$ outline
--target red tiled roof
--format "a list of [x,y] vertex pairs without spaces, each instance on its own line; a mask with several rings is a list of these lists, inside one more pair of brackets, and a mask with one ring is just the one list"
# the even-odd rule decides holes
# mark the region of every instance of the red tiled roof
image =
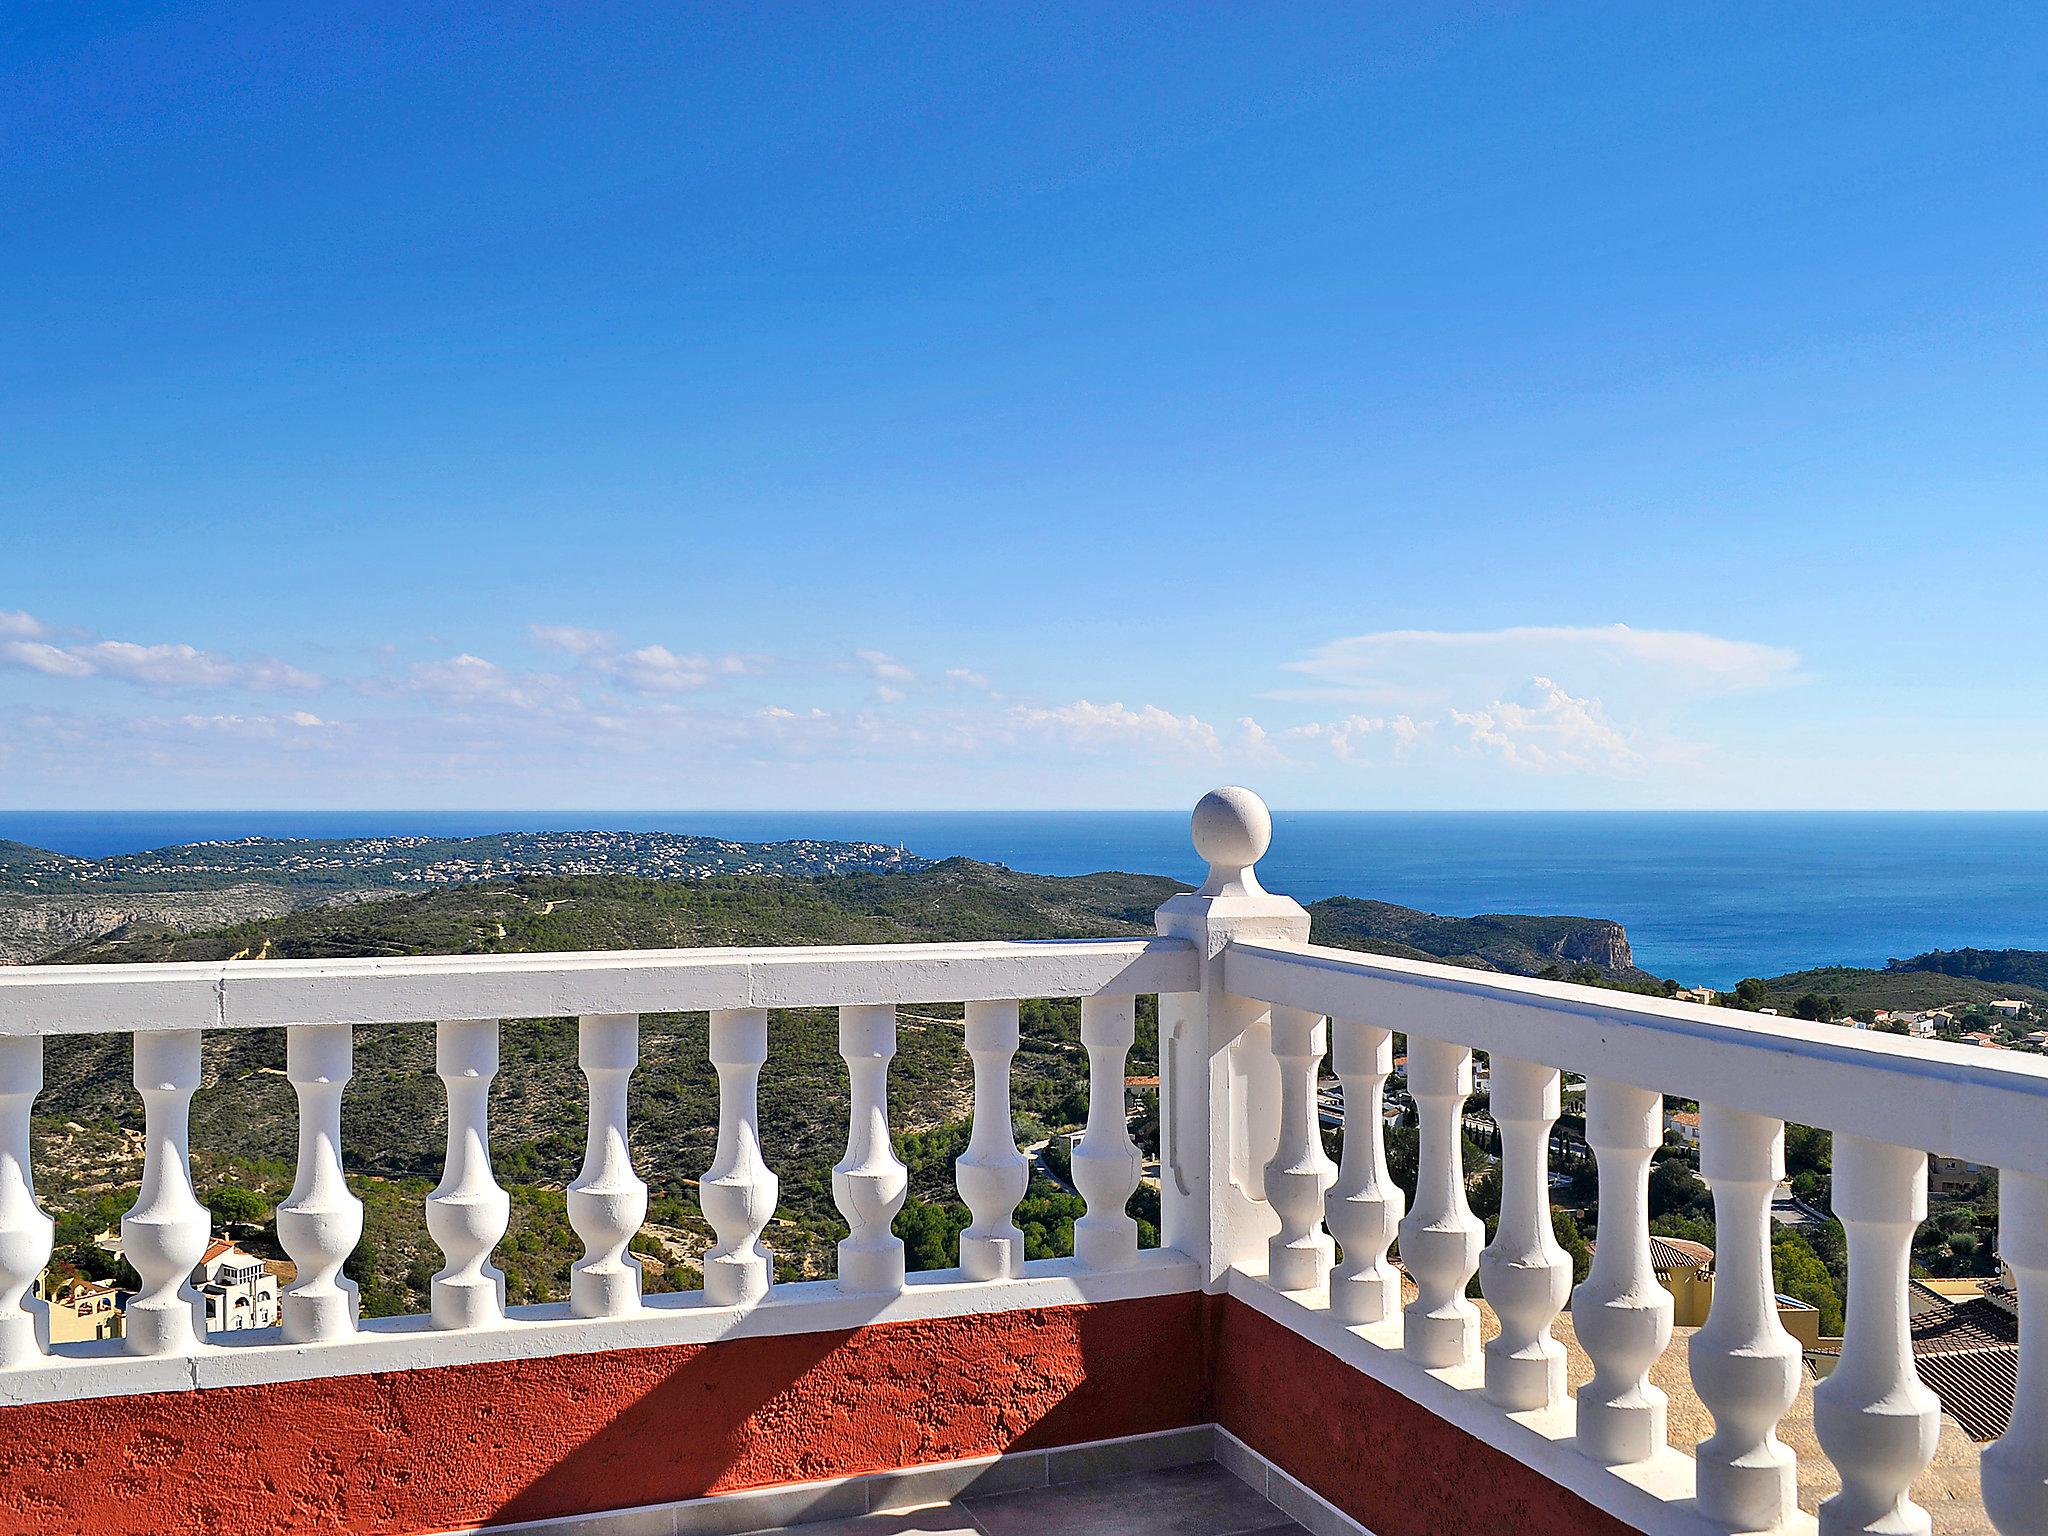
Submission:
[[1678,1269],[1703,1269],[1711,1267],[1714,1257],[1712,1248],[1695,1241],[1651,1234],[1650,1241],[1653,1270],[1668,1271]]

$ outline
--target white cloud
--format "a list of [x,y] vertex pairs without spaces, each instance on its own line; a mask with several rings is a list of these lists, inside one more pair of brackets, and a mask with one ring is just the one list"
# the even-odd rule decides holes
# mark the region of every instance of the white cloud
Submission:
[[862,649],[855,652],[856,659],[866,668],[873,677],[886,682],[906,682],[914,680],[916,673],[885,652],[871,649]]
[[875,696],[878,701],[889,704],[900,703],[905,699],[906,695],[901,689],[885,686],[878,686],[875,691]]
[[538,645],[573,656],[580,668],[629,691],[650,694],[669,694],[701,690],[724,678],[760,669],[761,658],[733,655],[713,657],[694,653],[677,653],[657,643],[626,651],[617,637],[609,632],[575,626],[534,624],[528,631]]
[[1327,745],[1333,755],[1343,762],[1359,762],[1362,748],[1367,741],[1385,738],[1390,741],[1396,755],[1412,747],[1434,729],[1435,722],[1427,721],[1419,723],[1405,714],[1391,717],[1374,717],[1352,714],[1330,722],[1313,722],[1289,728],[1282,734],[1289,742],[1319,742]]
[[185,644],[149,644],[103,639],[60,645],[35,636],[50,634],[49,628],[24,612],[0,614],[0,633],[24,636],[0,641],[0,663],[50,676],[77,679],[102,677],[157,691],[238,689],[258,692],[315,691],[327,686],[324,678],[276,658],[261,656],[245,661]]
[[1462,732],[1471,747],[1494,754],[1513,767],[1538,772],[1587,771],[1630,774],[1641,770],[1646,756],[1628,736],[1608,720],[1599,699],[1573,696],[1546,677],[1531,678],[1532,701],[1501,700],[1480,711],[1451,711],[1451,722]]
[[1123,745],[1153,751],[1215,753],[1222,747],[1216,728],[1193,715],[1177,715],[1151,704],[1133,711],[1120,702],[1098,705],[1084,699],[1062,707],[1050,709],[1019,705],[1010,710],[1011,718],[1021,726],[1054,737],[1074,746],[1093,749]]
[[91,676],[96,669],[91,663],[54,645],[34,640],[13,640],[0,643],[0,659],[17,667],[51,676],[78,678]]
[[25,611],[0,610],[0,638],[36,640],[44,638],[49,634],[48,628],[33,616]]
[[983,673],[967,668],[950,668],[945,671],[944,676],[947,681],[965,687],[982,691],[989,691],[991,687],[990,681]]
[[617,642],[616,637],[604,631],[568,625],[536,624],[529,625],[529,633],[538,644],[579,657],[587,656],[615,649]]
[[1788,648],[1689,631],[1638,629],[1618,624],[1603,627],[1531,626],[1485,631],[1386,631],[1334,640],[1288,668],[1315,679],[1332,693],[1391,698],[1460,690],[1461,685],[1488,679],[1496,689],[1529,676],[1595,676],[1601,679],[1696,695],[1747,691],[1785,681],[1795,673],[1801,658]]
[[466,652],[447,659],[415,663],[410,671],[408,690],[446,704],[458,706],[497,705],[521,711],[534,711],[553,705],[573,703],[573,696],[563,691],[560,680],[550,674],[516,673],[486,659]]

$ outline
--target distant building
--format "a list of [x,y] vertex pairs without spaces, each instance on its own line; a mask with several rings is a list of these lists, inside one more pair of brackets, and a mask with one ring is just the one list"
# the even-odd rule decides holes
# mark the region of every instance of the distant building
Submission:
[[110,1282],[96,1281],[78,1274],[59,1274],[53,1271],[44,1276],[42,1293],[49,1306],[50,1334],[52,1344],[81,1342],[123,1338],[125,1331],[125,1295]]
[[[1694,1241],[1650,1234],[1651,1263],[1658,1282],[1674,1295],[1673,1321],[1676,1326],[1695,1327],[1705,1324],[1712,1303],[1714,1251],[1710,1246]],[[1800,1344],[1803,1350],[1816,1348],[1820,1339],[1818,1310],[1807,1303],[1780,1294],[1775,1298],[1781,1324]]]
[[1674,1134],[1687,1146],[1698,1147],[1700,1143],[1700,1114],[1696,1111],[1675,1111],[1666,1113],[1664,1122],[1667,1135]]
[[1715,989],[1703,986],[1681,989],[1673,995],[1676,1000],[1708,1005],[1714,1004],[1719,994]]
[[2017,1019],[2028,1008],[2028,1004],[2022,1000],[2014,999],[2001,999],[1987,1002],[1984,1006],[1989,1010],[2011,1018]]
[[273,1327],[279,1322],[277,1278],[268,1272],[262,1260],[239,1250],[230,1240],[218,1239],[210,1244],[193,1274],[192,1282],[205,1301],[207,1333]]
[[1983,1165],[1948,1156],[1933,1155],[1928,1158],[1928,1185],[1930,1194],[1941,1197],[1971,1193],[1978,1187],[1987,1172]]

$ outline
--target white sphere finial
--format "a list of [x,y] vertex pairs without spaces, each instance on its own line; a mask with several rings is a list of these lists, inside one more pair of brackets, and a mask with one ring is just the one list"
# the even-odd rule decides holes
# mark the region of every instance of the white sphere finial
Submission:
[[1196,851],[1210,866],[1208,877],[1199,894],[1206,895],[1264,894],[1252,868],[1270,846],[1272,831],[1271,814],[1262,799],[1250,789],[1228,785],[1206,794],[1195,808],[1190,825]]

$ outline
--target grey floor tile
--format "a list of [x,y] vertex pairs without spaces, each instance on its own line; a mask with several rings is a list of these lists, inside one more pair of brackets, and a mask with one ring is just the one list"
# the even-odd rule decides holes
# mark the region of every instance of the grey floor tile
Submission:
[[879,1514],[850,1519],[808,1524],[791,1528],[795,1536],[984,1536],[958,1505],[947,1505],[901,1514]]
[[1222,1466],[1205,1463],[1086,1483],[1072,1483],[1017,1493],[970,1498],[961,1502],[987,1536],[1241,1536],[1290,1527],[1283,1514]]

